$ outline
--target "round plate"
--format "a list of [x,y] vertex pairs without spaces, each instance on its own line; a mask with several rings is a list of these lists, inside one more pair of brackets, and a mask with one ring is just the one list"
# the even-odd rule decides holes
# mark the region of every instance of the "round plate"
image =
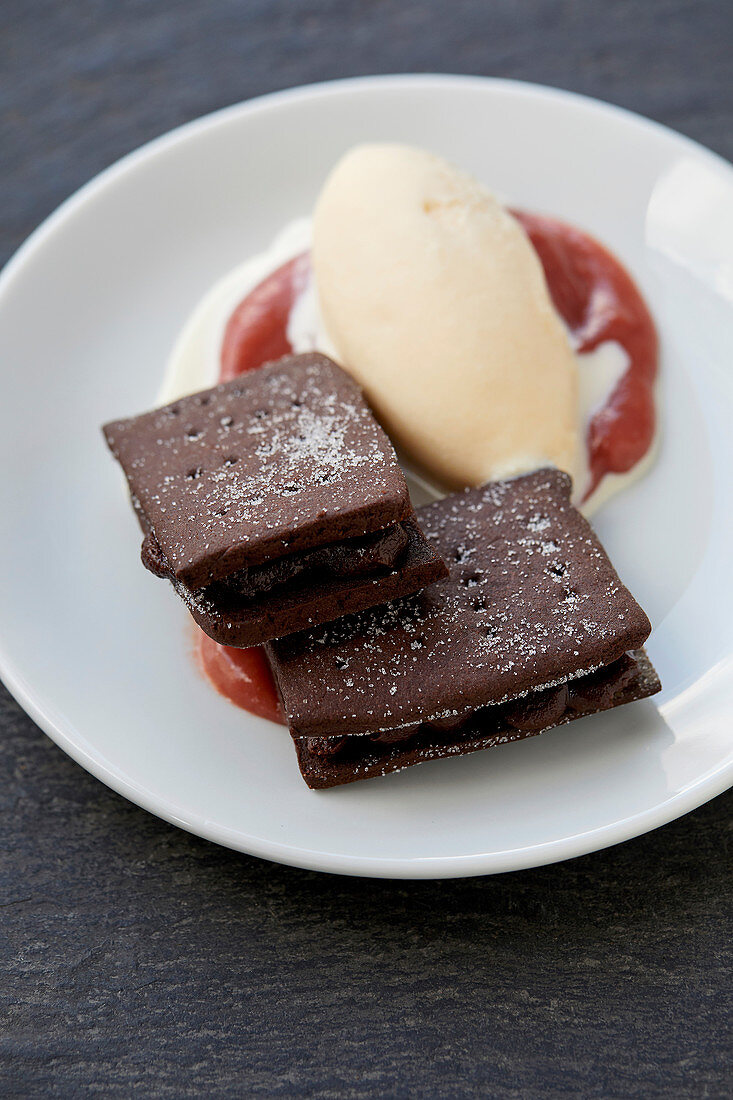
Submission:
[[[0,500],[5,536],[0,542],[0,670],[9,689],[45,731],[82,765],[120,793],[166,819],[211,840],[276,861],[341,873],[401,877],[457,876],[511,870],[575,856],[634,836],[669,821],[728,787],[733,775],[730,714],[733,661],[731,602],[733,375],[728,366],[733,337],[733,170],[714,155],[660,126],[603,104],[553,90],[488,79],[420,76],[352,80],[281,93],[216,113],[157,140],[103,173],[62,206],[24,245],[0,278],[0,360],[3,383]],[[268,243],[285,221],[309,212],[326,173],[347,146],[376,138],[428,147],[473,173],[514,204],[564,217],[596,234],[628,264],[652,306],[662,338],[661,447],[650,475],[599,511],[595,523],[622,577],[649,613],[655,628],[648,648],[665,685],[661,696],[522,742],[331,791],[311,793],[302,782],[287,731],[235,709],[210,689],[192,665],[186,612],[171,590],[139,566],[140,534],[98,426],[152,405],[171,345],[192,306],[216,278]]]

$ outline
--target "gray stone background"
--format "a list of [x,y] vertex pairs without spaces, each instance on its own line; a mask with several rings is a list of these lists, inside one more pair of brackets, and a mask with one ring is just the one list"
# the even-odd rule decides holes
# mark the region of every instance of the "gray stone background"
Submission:
[[[730,793],[647,837],[566,864],[488,879],[412,884],[335,878],[275,866],[217,848],[164,824],[109,791],[60,753],[0,687],[0,1013],[0,1092],[3,1096],[632,1097],[721,1097],[733,1094],[730,1050],[731,936]],[[639,111],[733,157],[732,0],[311,0],[179,0],[5,0],[0,8],[1,260],[5,260],[39,221],[90,176],[147,139],[214,108],[281,87],[349,74],[433,70],[510,76],[581,91]]]

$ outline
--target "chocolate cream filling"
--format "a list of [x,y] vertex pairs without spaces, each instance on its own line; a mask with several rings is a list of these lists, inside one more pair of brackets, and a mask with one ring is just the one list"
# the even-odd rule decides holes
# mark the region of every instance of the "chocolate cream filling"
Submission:
[[447,743],[459,742],[462,737],[482,735],[490,736],[507,731],[530,735],[560,724],[565,718],[608,709],[636,677],[638,668],[634,655],[627,653],[614,662],[594,672],[541,691],[532,691],[518,699],[479,708],[466,716],[450,717],[365,735],[303,738],[308,750],[322,759],[355,761],[374,754],[374,744],[393,745],[398,743],[404,748],[419,748],[423,741],[435,742],[436,734],[445,736]]
[[[360,577],[387,572],[397,567],[408,545],[408,533],[404,524],[399,523],[378,532],[326,546],[291,554],[263,564],[241,569],[222,580],[212,583],[200,591],[214,603],[237,601],[246,603],[274,593],[281,595],[298,590],[304,582],[315,585],[331,578]],[[170,568],[152,532],[148,532],[143,540],[141,558],[144,565],[157,576],[170,577]]]

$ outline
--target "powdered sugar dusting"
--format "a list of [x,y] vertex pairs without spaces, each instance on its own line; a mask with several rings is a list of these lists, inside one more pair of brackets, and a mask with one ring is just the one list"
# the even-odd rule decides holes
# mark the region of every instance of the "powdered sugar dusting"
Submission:
[[216,578],[223,557],[229,572],[237,554],[242,565],[288,552],[314,528],[325,529],[332,520],[339,538],[363,535],[401,519],[409,509],[409,495],[391,445],[375,421],[355,384],[335,364],[316,354],[284,360],[215,389],[183,398],[171,406],[107,427],[111,447],[125,468],[130,484],[174,573],[193,583],[186,570],[197,570],[196,587]]

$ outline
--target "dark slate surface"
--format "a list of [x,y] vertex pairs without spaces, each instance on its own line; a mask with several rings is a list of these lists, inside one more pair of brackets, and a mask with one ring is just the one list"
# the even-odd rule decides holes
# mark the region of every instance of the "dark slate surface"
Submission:
[[[162,1096],[723,1097],[733,1092],[729,1051],[731,960],[730,794],[643,839],[560,866],[484,880],[407,884],[338,879],[277,867],[216,848],[163,824],[110,792],[65,757],[3,692],[0,698],[0,927],[1,945],[0,1093],[5,1096]],[[208,2],[4,0],[0,41],[2,195],[0,254],[4,260],[38,221],[92,174],[153,135],[219,106],[285,85],[363,72],[438,70],[506,75],[568,87],[642,111],[733,157],[730,64],[733,11],[729,0],[593,0],[422,0],[264,0]]]

